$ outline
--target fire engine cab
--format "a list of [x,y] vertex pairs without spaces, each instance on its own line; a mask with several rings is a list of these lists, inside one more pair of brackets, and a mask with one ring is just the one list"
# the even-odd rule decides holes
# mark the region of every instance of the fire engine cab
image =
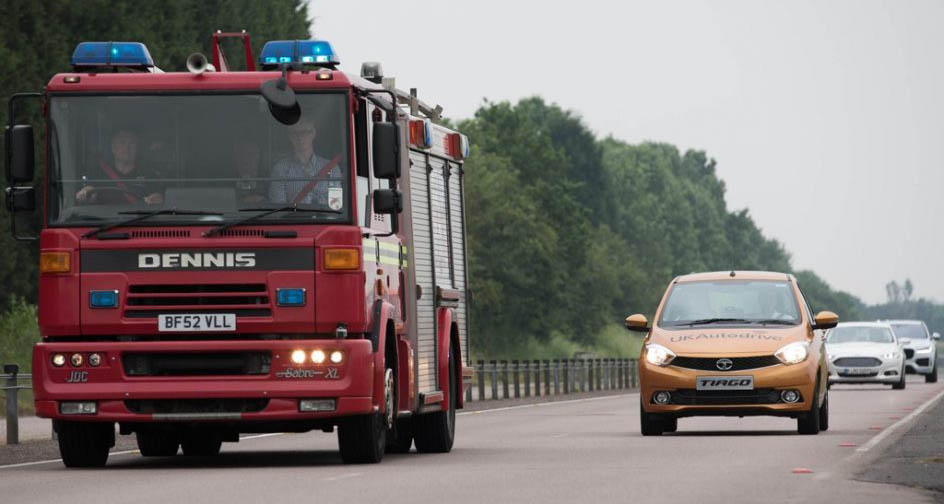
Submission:
[[[321,40],[268,41],[256,61],[246,33],[214,33],[212,59],[194,53],[187,61],[188,72],[162,72],[142,43],[89,41],[78,45],[72,57],[73,72],[54,75],[42,92],[13,95],[6,135],[7,206],[15,217],[41,208],[42,228],[36,237],[13,225],[17,238],[40,240],[39,321],[42,339],[34,348],[32,368],[37,415],[52,419],[66,467],[104,466],[117,434],[135,435],[142,456],[213,455],[242,433],[337,431],[341,457],[347,463],[379,462],[386,451],[449,452],[454,442],[456,408],[462,408],[468,358],[467,277],[462,163],[470,153],[467,137],[438,123],[442,108],[429,106],[384,78],[379,64],[364,64],[360,76],[343,73],[331,44]],[[43,103],[44,186],[34,188],[34,133],[31,125],[17,122],[27,99]],[[229,71],[219,40],[228,37],[243,41],[246,71]]]

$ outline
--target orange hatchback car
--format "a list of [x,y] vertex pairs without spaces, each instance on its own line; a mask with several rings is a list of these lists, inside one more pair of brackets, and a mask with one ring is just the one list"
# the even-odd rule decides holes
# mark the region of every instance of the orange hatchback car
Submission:
[[671,282],[656,312],[652,327],[643,314],[630,315],[625,322],[628,329],[646,333],[640,357],[640,403],[641,431],[644,436],[676,431],[678,418],[694,416],[737,416],[770,415],[796,418],[798,433],[815,434],[828,428],[828,408],[827,371],[823,331],[838,324],[838,315],[827,311],[813,315],[793,275],[769,272],[732,271],[692,274],[679,277]]

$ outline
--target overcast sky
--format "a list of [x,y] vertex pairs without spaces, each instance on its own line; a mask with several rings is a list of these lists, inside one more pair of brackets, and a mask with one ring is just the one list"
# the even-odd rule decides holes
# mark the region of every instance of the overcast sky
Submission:
[[718,161],[718,174],[726,182],[728,208],[734,210],[746,207],[767,236],[779,239],[792,254],[795,267],[812,269],[834,286],[872,302],[884,301],[887,281],[912,278],[916,295],[944,301],[944,233],[939,222],[944,209],[944,2],[940,1],[620,1],[469,1],[311,0],[314,36],[332,41],[346,71],[357,72],[363,60],[378,60],[401,89],[417,87],[422,100],[441,104],[450,118],[470,117],[483,101],[515,100],[536,94],[578,113],[599,137],[610,135],[629,142],[652,140],[705,151]]

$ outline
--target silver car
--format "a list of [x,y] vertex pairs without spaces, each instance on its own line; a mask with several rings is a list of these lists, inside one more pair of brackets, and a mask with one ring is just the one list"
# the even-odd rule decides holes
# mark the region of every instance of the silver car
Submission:
[[889,384],[895,389],[904,389],[906,384],[904,351],[891,325],[879,322],[852,322],[839,324],[827,333],[826,348],[829,375],[828,385],[839,383],[872,383]]
[[940,336],[936,333],[932,336],[924,322],[917,320],[891,320],[886,322],[891,325],[899,339],[903,341],[906,360],[906,372],[924,375],[926,383],[936,383],[938,373],[936,363],[937,356],[935,340],[939,340]]

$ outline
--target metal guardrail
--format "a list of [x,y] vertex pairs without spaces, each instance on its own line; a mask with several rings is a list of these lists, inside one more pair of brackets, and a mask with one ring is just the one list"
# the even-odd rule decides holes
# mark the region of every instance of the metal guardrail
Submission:
[[3,367],[3,374],[0,374],[0,379],[4,385],[0,389],[4,391],[6,398],[6,445],[17,444],[19,440],[18,407],[18,394],[19,390],[28,390],[32,389],[32,385],[22,385],[18,384],[18,380],[24,380],[31,381],[31,375],[19,376],[19,366],[15,364],[5,364]]
[[466,391],[466,401],[480,400],[513,399],[598,391],[630,389],[637,388],[638,364],[636,359],[620,358],[595,358],[587,359],[507,360],[477,360],[473,367],[474,375],[472,385]]

